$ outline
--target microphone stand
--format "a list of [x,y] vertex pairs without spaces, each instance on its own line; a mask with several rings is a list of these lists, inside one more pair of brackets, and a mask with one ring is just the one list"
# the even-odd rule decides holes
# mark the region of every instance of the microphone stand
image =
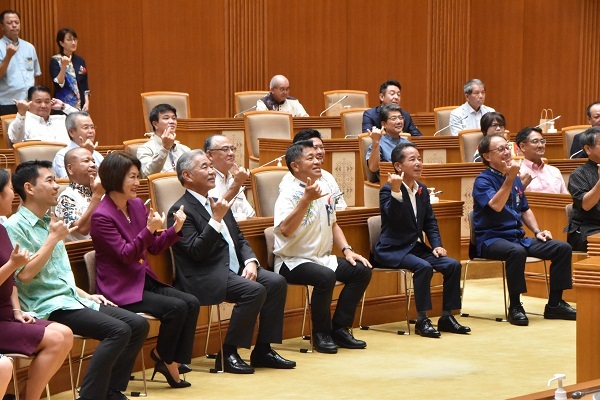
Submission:
[[325,113],[336,105],[340,103],[347,98],[348,98],[348,95],[344,95],[342,98],[335,102],[324,110],[319,114],[320,118]]
[[246,112],[253,110],[257,108],[256,104],[255,106],[253,106],[238,113],[233,116],[233,118],[237,118],[238,116],[242,115]]

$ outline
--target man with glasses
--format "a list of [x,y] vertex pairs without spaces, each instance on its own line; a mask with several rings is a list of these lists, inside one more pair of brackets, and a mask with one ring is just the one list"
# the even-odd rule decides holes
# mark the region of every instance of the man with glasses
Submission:
[[78,111],[67,115],[65,122],[66,129],[71,140],[68,146],[58,151],[53,162],[53,168],[57,178],[66,178],[68,175],[65,166],[65,155],[69,150],[80,147],[85,148],[92,154],[95,165],[98,167],[103,160],[103,156],[95,150],[98,144],[95,139],[96,132],[96,128],[88,112],[84,111]]
[[465,103],[451,112],[450,117],[450,131],[453,136],[457,136],[459,131],[467,129],[479,129],[482,116],[491,111],[496,111],[492,108],[484,105],[486,91],[484,83],[478,79],[472,79],[464,85],[464,94],[466,99]]
[[[388,104],[393,104],[400,105],[402,88],[399,82],[394,80],[389,80],[381,84],[379,97],[380,101],[380,105],[365,111],[363,114],[362,128],[362,132],[369,132],[374,128],[381,129],[382,125],[379,116],[381,108]],[[411,136],[422,136],[422,134],[414,124],[408,112],[401,109],[401,113],[404,118],[404,123],[403,132],[411,133]]]
[[33,86],[28,89],[27,96],[27,100],[19,100],[15,102],[18,110],[16,117],[10,124],[8,130],[8,134],[9,138],[12,143],[17,143],[30,140],[37,140],[53,142],[59,142],[68,145],[70,141],[65,124],[66,115],[50,115],[52,110],[61,110],[67,115],[79,110],[55,98],[52,98],[50,90],[44,86]]
[[[528,256],[551,260],[550,271],[550,290],[548,302],[544,311],[544,319],[576,320],[576,310],[562,299],[563,290],[572,288],[571,269],[572,247],[563,241],[553,240],[550,232],[540,228],[533,213],[528,204],[519,175],[520,163],[511,158],[510,146],[503,136],[496,134],[485,136],[479,145],[479,150],[487,169],[480,173],[475,180],[472,194],[476,255],[490,259],[505,261],[506,275],[510,301],[508,320],[512,325],[526,326],[529,322],[519,296],[527,291],[524,272],[526,260]],[[527,226],[534,234],[535,238],[526,238],[523,225]]]
[[150,113],[149,118],[155,134],[145,143],[138,148],[137,153],[137,157],[140,161],[142,166],[141,174],[144,178],[154,173],[165,172],[175,172],[177,160],[185,153],[190,151],[190,148],[176,141],[177,116],[176,110],[172,105],[166,104],[159,104],[152,109]]
[[294,117],[307,117],[309,116],[300,103],[296,98],[289,96],[290,88],[290,84],[287,78],[282,75],[275,75],[270,82],[270,93],[261,99],[257,101],[256,110],[259,111],[279,111],[289,113]]
[[204,151],[211,162],[216,174],[215,179],[215,187],[209,190],[209,196],[216,198],[222,198],[229,202],[235,197],[236,199],[232,206],[235,215],[242,213],[248,218],[255,216],[255,211],[240,188],[250,175],[250,172],[242,166],[238,166],[235,161],[236,147],[234,147],[230,139],[223,135],[212,135],[207,138],[204,145]]
[[523,182],[526,191],[531,192],[569,194],[561,173],[556,167],[546,164],[543,159],[545,152],[546,139],[543,138],[542,131],[539,127],[528,127],[521,130],[516,137],[516,142],[524,157],[520,169],[521,181],[526,173],[532,178],[527,185]]

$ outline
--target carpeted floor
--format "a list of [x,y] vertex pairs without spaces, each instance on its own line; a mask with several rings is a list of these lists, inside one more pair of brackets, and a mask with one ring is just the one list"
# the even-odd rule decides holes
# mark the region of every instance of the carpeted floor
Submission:
[[[368,348],[364,350],[340,349],[337,355],[319,354],[301,354],[293,350],[308,344],[299,338],[287,340],[276,348],[285,357],[297,361],[298,365],[294,371],[259,369],[254,375],[212,374],[205,373],[215,362],[204,358],[194,359],[191,366],[196,370],[186,376],[193,386],[185,389],[170,389],[166,384],[149,382],[149,398],[167,399],[315,399],[504,399],[546,389],[546,383],[556,372],[568,375],[565,384],[575,384],[575,322],[544,320],[542,316],[529,315],[530,323],[529,327],[519,327],[486,319],[457,317],[461,323],[472,327],[471,335],[443,334],[441,339],[424,338],[417,335],[401,336],[391,333],[372,330],[366,331],[355,329],[355,336],[368,342]],[[473,315],[495,317],[502,315],[501,280],[495,278],[469,281],[468,296],[462,310]],[[543,312],[545,300],[527,297],[523,297],[524,308],[530,312]],[[376,327],[383,329],[402,329],[405,325],[400,322]],[[128,390],[141,390],[141,382],[131,382]],[[57,400],[69,400],[69,393],[62,393],[52,397]],[[243,358],[249,359],[249,351],[239,351]]]

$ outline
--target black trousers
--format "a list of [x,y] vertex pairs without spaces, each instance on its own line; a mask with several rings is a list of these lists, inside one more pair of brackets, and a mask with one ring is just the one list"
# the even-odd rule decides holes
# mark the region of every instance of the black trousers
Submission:
[[121,307],[135,313],[141,312],[150,314],[160,320],[160,325],[156,349],[162,360],[168,364],[175,362],[187,364],[191,362],[192,350],[200,306],[199,302],[195,296],[177,290],[154,280],[147,274],[141,301]]
[[527,292],[524,270],[527,256],[531,256],[546,260],[551,260],[550,271],[550,290],[563,290],[572,288],[572,276],[571,271],[572,249],[568,243],[557,240],[549,240],[545,242],[534,239],[530,247],[525,247],[519,243],[515,243],[502,239],[498,239],[488,246],[483,245],[481,253],[482,257],[498,260],[504,260],[506,265],[506,276],[509,293],[523,293]]
[[81,397],[87,399],[105,400],[109,389],[121,391],[126,390],[136,358],[142,348],[148,333],[149,325],[144,318],[121,308],[101,305],[99,312],[89,308],[74,310],[58,310],[51,313],[49,320],[61,323],[71,328],[74,333],[80,335],[92,338],[100,341],[92,357],[80,391]]
[[256,282],[242,277],[230,271],[228,277],[226,293],[226,301],[235,303],[232,313],[229,326],[224,343],[238,347],[250,348],[252,344],[253,333],[257,318],[260,312],[259,328],[257,338],[257,343],[282,343],[282,337],[284,310],[287,292],[287,284],[284,278],[277,274],[258,267]]
[[[290,271],[286,264],[282,264],[279,272],[289,283],[314,286],[311,301],[311,310],[313,329],[314,333],[330,333],[333,327],[352,327],[356,308],[366,289],[371,279],[372,271],[362,263],[357,261],[356,266],[352,266],[346,259],[338,257],[338,268],[334,271],[322,265],[310,262],[301,264]],[[337,280],[345,284],[340,294],[334,315],[332,320],[330,311],[333,291]]]
[[402,260],[400,264],[397,268],[407,269],[413,272],[413,283],[415,302],[417,311],[426,311],[432,309],[431,294],[431,280],[434,270],[443,274],[443,309],[448,311],[461,309],[460,292],[461,266],[459,261],[449,257],[435,257],[432,252],[431,248],[419,242],[417,242],[413,248]]

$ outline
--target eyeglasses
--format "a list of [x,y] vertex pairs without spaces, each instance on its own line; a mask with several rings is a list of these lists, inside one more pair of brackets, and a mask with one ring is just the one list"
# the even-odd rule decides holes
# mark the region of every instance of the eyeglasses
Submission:
[[76,43],[78,42],[78,38],[68,38],[70,39],[66,39],[63,41],[68,42]]
[[493,123],[489,126],[496,128],[500,128],[503,129],[505,128],[505,126],[498,123]]
[[289,92],[291,88],[289,87],[276,87],[277,90],[281,92]]
[[399,116],[392,116],[388,118],[389,121],[394,122],[401,120],[404,120],[404,117],[401,115],[397,115]]
[[212,149],[209,150],[214,151],[221,151],[225,153],[234,152],[236,151],[236,147],[234,146],[224,146],[224,147]]
[[545,139],[534,139],[527,141],[530,143],[536,145],[540,143],[542,144],[546,144],[547,140]]
[[80,127],[83,130],[95,130],[96,128],[96,126],[94,125],[84,125]]
[[502,153],[506,151],[511,151],[512,147],[513,146],[509,143],[505,144],[507,145],[500,146],[494,149],[490,149],[490,151],[497,151],[498,153]]

